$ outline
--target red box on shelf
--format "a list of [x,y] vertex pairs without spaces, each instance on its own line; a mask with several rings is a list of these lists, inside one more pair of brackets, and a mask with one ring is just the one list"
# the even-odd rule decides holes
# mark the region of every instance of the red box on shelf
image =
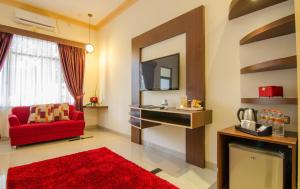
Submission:
[[259,87],[259,97],[283,97],[283,87],[279,86],[266,86],[262,87]]

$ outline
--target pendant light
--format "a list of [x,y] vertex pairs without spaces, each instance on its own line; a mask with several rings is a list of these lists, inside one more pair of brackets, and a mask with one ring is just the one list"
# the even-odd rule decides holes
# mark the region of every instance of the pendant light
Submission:
[[90,39],[91,25],[91,19],[93,15],[92,14],[88,14],[89,20],[89,43],[85,45],[85,49],[87,53],[93,53],[94,51],[94,46],[91,44]]

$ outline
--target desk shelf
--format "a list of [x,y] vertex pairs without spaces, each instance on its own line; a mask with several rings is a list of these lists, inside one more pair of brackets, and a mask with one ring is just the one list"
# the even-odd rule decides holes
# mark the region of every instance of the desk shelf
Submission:
[[130,119],[130,123],[135,126],[140,128],[141,129],[143,128],[142,124],[138,125],[137,124],[136,120],[138,119],[141,121],[146,121],[148,126],[151,121],[155,126],[162,125],[167,125],[171,126],[182,127],[190,129],[201,127],[212,122],[212,111],[210,110],[196,111],[192,111],[178,110],[175,108],[169,108],[165,110],[161,109],[149,109],[143,108],[131,107],[130,116],[133,119]]
[[129,114],[129,122],[131,126],[131,141],[138,144],[142,144],[142,130],[146,128],[164,125],[185,128],[186,137],[186,162],[193,164],[202,168],[205,168],[205,125],[212,123],[212,111],[210,110],[193,111],[183,110],[179,110],[175,108],[162,109],[156,108],[150,109],[131,106]]

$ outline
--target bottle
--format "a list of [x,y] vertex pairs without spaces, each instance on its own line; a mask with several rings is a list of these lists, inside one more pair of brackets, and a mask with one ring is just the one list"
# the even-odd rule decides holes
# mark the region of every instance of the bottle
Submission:
[[275,111],[274,114],[274,119],[273,126],[272,130],[273,130],[272,134],[275,136],[284,136],[284,114],[280,111]]
[[262,109],[261,113],[260,111],[260,116],[259,123],[262,125],[266,125],[266,121],[267,115],[266,116],[267,112],[266,109]]
[[274,110],[273,109],[269,109],[267,115],[267,122],[266,126],[273,126],[274,122]]
[[274,111],[273,123],[272,128],[272,133],[274,136],[278,136],[279,132],[279,127],[280,123],[279,122],[279,116],[277,111]]
[[285,117],[283,113],[281,112],[279,112],[279,116],[278,129],[278,136],[280,136],[284,137],[284,123]]

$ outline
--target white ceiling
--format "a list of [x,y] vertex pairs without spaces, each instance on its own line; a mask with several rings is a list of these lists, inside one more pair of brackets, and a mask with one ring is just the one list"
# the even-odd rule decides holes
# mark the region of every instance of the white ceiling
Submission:
[[19,0],[17,1],[21,2],[40,8],[47,10],[66,16],[88,23],[89,19],[87,15],[88,13],[92,13],[94,17],[90,20],[92,24],[96,24],[116,8],[122,3],[125,1],[123,0]]

